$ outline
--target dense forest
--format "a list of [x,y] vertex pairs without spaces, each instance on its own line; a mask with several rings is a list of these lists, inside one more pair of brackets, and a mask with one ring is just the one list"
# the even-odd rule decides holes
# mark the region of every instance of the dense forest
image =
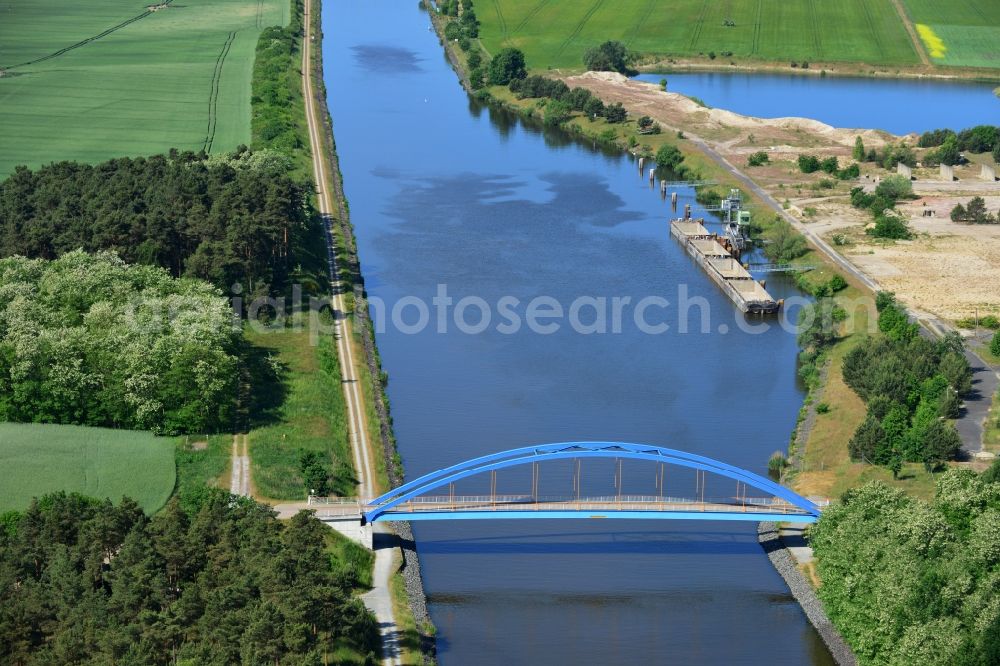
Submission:
[[356,580],[349,570],[333,570],[326,542],[330,530],[306,511],[286,522],[279,522],[271,508],[218,491],[206,494],[189,514],[175,500],[154,518],[146,518],[138,506],[126,498],[118,505],[61,493],[40,498],[26,512],[0,515],[0,662],[13,665],[90,664],[199,666],[241,664],[316,666],[329,663],[330,654],[368,655],[366,662],[373,664],[379,638],[376,620],[351,593]]
[[216,431],[230,426],[235,390],[236,349],[240,329],[234,329],[232,309],[219,291],[201,280],[175,279],[160,267],[129,265],[110,252],[91,255],[78,250],[51,261],[13,257],[0,260],[0,420],[73,424],[155,430],[164,433]]
[[960,446],[960,440],[952,425],[946,419],[959,416],[962,395],[971,390],[972,372],[963,352],[963,342],[955,334],[937,341],[920,336],[918,325],[910,321],[891,293],[881,292],[877,296],[878,326],[883,336],[866,339],[846,355],[843,365],[843,379],[867,404],[867,415],[849,443],[851,458],[889,466],[896,475],[904,462],[923,462],[928,469],[936,468],[956,454]]
[[21,166],[0,185],[0,256],[21,255],[32,258],[53,259],[76,248],[91,252],[111,249],[128,262],[166,267],[174,277],[200,277],[227,291],[238,282],[246,295],[282,291],[303,259],[308,243],[319,236],[310,227],[306,187],[290,176],[291,159],[271,151],[255,152],[242,148],[230,155],[212,156],[178,152],[144,158],[117,158],[94,166],[70,162],[55,163],[33,171]]
[[818,523],[812,528],[810,540],[818,559],[817,570],[822,583],[818,590],[827,612],[859,657],[859,663],[895,666],[988,666],[1000,663],[1000,472],[998,463],[980,476],[968,470],[952,470],[939,477],[934,502],[920,501],[878,482],[846,492],[841,502],[826,509]]

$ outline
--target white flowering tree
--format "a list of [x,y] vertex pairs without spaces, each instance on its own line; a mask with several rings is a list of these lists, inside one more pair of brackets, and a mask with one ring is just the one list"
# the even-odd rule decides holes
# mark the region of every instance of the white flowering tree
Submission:
[[240,334],[233,326],[231,309],[219,290],[200,280],[172,278],[166,270],[157,267],[128,265],[112,253],[89,254],[77,250],[52,261],[26,259],[22,257],[0,258],[0,420],[51,422],[147,429],[165,433],[204,432],[227,427],[232,413],[236,381],[236,352]]

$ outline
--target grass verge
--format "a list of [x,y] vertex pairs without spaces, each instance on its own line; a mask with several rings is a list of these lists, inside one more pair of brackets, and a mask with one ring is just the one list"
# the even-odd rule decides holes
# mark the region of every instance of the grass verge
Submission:
[[[401,573],[397,571],[390,579],[390,591],[394,615],[399,633],[400,663],[406,666],[420,666],[425,663],[421,650],[421,633],[418,629],[407,599],[405,582]],[[425,627],[425,633],[433,636],[434,631],[433,627]],[[394,563],[398,566],[400,558],[397,549]]]
[[1000,390],[994,395],[991,407],[988,414],[984,436],[984,450],[1000,455]]
[[200,489],[208,487],[229,489],[229,473],[231,462],[231,454],[232,436],[227,434],[216,434],[204,438],[190,437],[178,437],[175,445],[176,479],[175,493],[180,497],[182,503],[189,497],[196,496]]
[[278,500],[305,500],[307,493],[299,465],[301,453],[307,451],[317,452],[328,458],[333,480],[333,491],[341,495],[354,495],[354,479],[345,404],[334,340],[328,336],[321,337],[317,345],[311,344],[309,331],[288,329],[267,332],[247,331],[248,341],[268,356],[276,369],[284,394],[274,422],[252,428],[249,434],[250,457],[255,491],[261,499]]

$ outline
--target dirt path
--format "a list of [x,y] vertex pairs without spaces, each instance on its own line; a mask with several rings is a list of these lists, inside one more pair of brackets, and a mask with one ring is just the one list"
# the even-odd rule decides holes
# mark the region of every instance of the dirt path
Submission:
[[233,436],[230,493],[242,496],[251,496],[250,473],[250,461],[248,453],[248,436],[244,434],[237,434]]
[[[377,491],[371,458],[371,449],[365,425],[363,401],[343,294],[344,288],[339,279],[331,227],[336,208],[331,193],[324,143],[320,132],[315,93],[312,83],[312,50],[313,42],[311,10],[312,0],[306,0],[304,7],[304,26],[302,73],[307,121],[310,138],[314,179],[317,184],[317,201],[326,229],[329,261],[328,270],[333,292],[332,302],[335,324],[335,335],[342,374],[342,382],[347,408],[354,467],[359,482],[358,495],[363,501],[375,497]],[[392,541],[380,536],[388,529],[378,522],[374,527],[375,560],[372,590],[363,597],[365,604],[376,615],[382,638],[383,663],[392,666],[399,664],[399,630],[393,613],[389,583],[394,570]]]
[[923,64],[929,67],[933,66],[924,48],[922,41],[917,34],[913,25],[902,4],[901,0],[892,0],[894,6],[913,43],[915,49]]

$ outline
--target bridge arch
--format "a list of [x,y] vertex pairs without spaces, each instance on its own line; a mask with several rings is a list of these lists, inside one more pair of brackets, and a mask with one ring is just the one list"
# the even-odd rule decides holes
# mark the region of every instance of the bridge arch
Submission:
[[368,522],[375,521],[398,505],[434,490],[475,475],[510,467],[554,460],[596,458],[617,458],[642,460],[670,464],[707,472],[732,479],[784,500],[814,518],[819,516],[819,507],[811,501],[783,486],[755,473],[707,457],[658,446],[620,442],[569,442],[548,444],[518,448],[475,458],[424,475],[400,486],[370,501],[365,507],[364,515]]

